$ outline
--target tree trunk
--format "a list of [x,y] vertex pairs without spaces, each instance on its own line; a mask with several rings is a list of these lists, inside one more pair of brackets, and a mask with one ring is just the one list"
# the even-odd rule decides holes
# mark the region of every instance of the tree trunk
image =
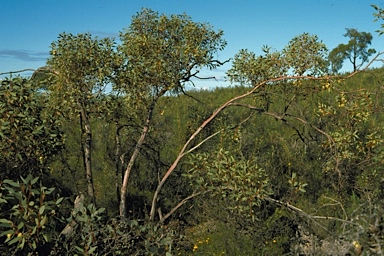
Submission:
[[[75,232],[78,225],[74,218],[70,223],[67,224],[60,234],[61,235],[63,235],[68,238],[73,236],[74,231]],[[81,194],[77,196],[74,202],[74,208],[72,211],[72,216],[74,216],[76,212],[78,212],[79,211],[81,206],[84,205],[85,199],[83,194]]]
[[121,185],[120,179],[120,175],[122,172],[121,168],[123,167],[121,158],[120,160],[121,149],[120,134],[120,130],[125,126],[119,126],[117,122],[116,123],[116,131],[115,140],[116,144],[115,157],[115,169],[116,167],[115,174],[115,182],[116,194],[118,202],[120,202],[121,198],[120,193],[120,183]]
[[83,139],[82,143],[83,147],[84,159],[85,168],[86,172],[87,190],[90,201],[95,205],[96,205],[96,201],[94,189],[92,170],[91,161],[91,151],[92,135],[90,123],[85,107],[80,103],[78,102],[80,109],[81,118],[83,122],[83,126],[82,129],[84,134],[82,135]]
[[144,141],[152,120],[154,108],[156,103],[157,98],[152,101],[152,102],[148,111],[148,115],[144,126],[140,137],[136,144],[134,151],[131,157],[127,167],[125,171],[124,176],[123,183],[121,189],[120,211],[120,216],[122,217],[126,217],[127,209],[126,195],[127,191],[128,182],[130,174],[131,171],[135,161],[141,148]]

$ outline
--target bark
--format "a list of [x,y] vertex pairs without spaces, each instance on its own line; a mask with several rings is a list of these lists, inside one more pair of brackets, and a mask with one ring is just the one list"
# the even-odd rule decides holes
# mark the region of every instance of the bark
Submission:
[[121,197],[120,196],[120,184],[119,180],[120,170],[120,149],[121,145],[120,140],[120,131],[121,127],[117,127],[116,130],[115,140],[116,144],[115,157],[115,182],[116,194],[118,202],[120,202]]
[[126,217],[127,210],[127,204],[126,200],[127,192],[127,188],[130,174],[135,161],[137,157],[142,146],[149,129],[151,121],[152,121],[153,113],[156,102],[156,100],[153,100],[150,106],[145,124],[144,126],[140,137],[136,144],[135,148],[124,174],[123,183],[121,189],[120,210],[120,216],[122,217]]
[[124,164],[124,155],[121,155],[121,148],[120,133],[121,129],[128,125],[123,125],[119,126],[119,125],[116,121],[116,131],[115,140],[116,144],[115,157],[115,182],[116,194],[118,202],[120,202],[121,198],[121,196],[120,192],[121,188],[120,188],[122,181],[122,177],[120,180],[120,176],[122,173],[122,168]]
[[[74,218],[71,222],[67,224],[60,234],[61,235],[63,235],[68,238],[73,236],[73,234],[75,231],[78,225]],[[76,197],[74,204],[74,208],[72,211],[72,216],[74,216],[80,209],[80,207],[84,205],[85,199],[84,195],[82,194],[80,194],[80,195]]]
[[83,124],[83,125],[82,129],[84,134],[82,144],[83,144],[84,162],[86,172],[87,190],[90,201],[95,205],[96,205],[96,201],[94,189],[93,178],[91,162],[91,152],[92,136],[91,127],[88,115],[84,106],[79,102],[78,103],[78,104],[80,108],[80,113]]

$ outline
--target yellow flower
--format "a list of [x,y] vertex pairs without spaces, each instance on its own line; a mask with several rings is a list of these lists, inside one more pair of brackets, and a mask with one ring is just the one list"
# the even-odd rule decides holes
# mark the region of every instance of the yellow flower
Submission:
[[353,241],[353,246],[354,244],[357,255],[361,255],[363,250],[363,248],[361,244],[357,241]]
[[195,244],[193,248],[193,251],[196,251],[198,248],[199,247]]

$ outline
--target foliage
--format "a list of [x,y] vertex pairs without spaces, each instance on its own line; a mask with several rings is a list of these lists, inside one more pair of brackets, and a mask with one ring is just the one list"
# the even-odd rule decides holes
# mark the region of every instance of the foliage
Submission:
[[350,38],[348,44],[340,44],[330,52],[329,56],[329,60],[331,65],[331,71],[334,73],[338,72],[342,67],[342,65],[345,59],[349,60],[353,66],[353,71],[358,70],[363,64],[367,62],[369,57],[376,52],[373,48],[367,49],[371,43],[372,39],[372,35],[367,32],[360,32],[356,29],[352,28],[346,28],[347,32],[343,36]]
[[304,33],[300,35],[293,38],[285,48],[283,52],[285,59],[289,66],[293,71],[294,75],[301,76],[305,74],[311,76],[321,75],[325,73],[327,48],[324,43],[322,43],[316,35],[309,35],[308,33]]
[[253,255],[257,251],[261,251],[260,248],[255,248],[254,243],[251,236],[244,234],[240,234],[239,230],[226,226],[224,224],[217,222],[210,224],[208,231],[205,222],[193,228],[194,229],[189,231],[194,233],[190,237],[192,244],[192,251],[189,255],[206,255],[213,256],[236,255]]
[[324,73],[326,63],[324,58],[327,52],[326,46],[321,41],[320,43],[317,36],[304,33],[292,39],[282,51],[272,51],[271,47],[265,46],[262,48],[264,54],[257,57],[254,53],[244,49],[239,51],[235,56],[232,64],[232,68],[228,70],[227,74],[231,82],[239,83],[242,85],[249,85],[256,86],[257,84],[267,80],[287,76],[289,71],[296,75],[301,76],[305,74],[310,75],[319,75]]
[[[376,5],[370,5],[375,9],[376,13],[374,13],[375,18],[376,17],[374,21],[383,20],[384,18],[384,12],[383,8],[380,7]],[[384,32],[384,24],[381,24],[381,30],[377,30],[376,32],[380,35],[382,35]]]
[[50,110],[47,106],[47,97],[43,92],[39,91],[37,86],[31,81],[20,77],[10,79],[1,80],[0,93],[0,154],[1,178],[15,178],[21,175],[26,175],[33,172],[36,173],[50,161],[54,155],[58,153],[62,150],[64,141],[64,136],[60,128],[60,121],[58,117],[58,113]]
[[0,231],[6,245],[2,250],[6,249],[8,253],[30,255],[37,251],[41,255],[51,255],[55,254],[64,255],[171,255],[173,240],[175,233],[167,228],[156,226],[150,223],[144,224],[134,220],[121,222],[112,219],[106,224],[105,208],[97,208],[92,204],[85,205],[81,202],[67,219],[68,224],[76,223],[74,233],[70,238],[57,232],[64,220],[60,216],[59,208],[64,198],[54,196],[54,188],[48,188],[41,185],[36,188],[39,178],[34,178],[30,175],[25,178],[21,178],[21,183],[6,179],[1,182],[0,205],[1,210],[0,219]]
[[56,41],[51,44],[50,58],[48,59],[46,68],[51,72],[51,79],[49,89],[51,100],[54,100],[56,108],[68,117],[75,116],[84,111],[86,115],[97,114],[104,111],[103,106],[99,100],[103,98],[106,87],[111,78],[113,71],[118,64],[116,60],[116,56],[113,39],[107,38],[100,39],[91,37],[91,34],[82,34],[74,35],[65,33],[61,33]]
[[68,223],[77,223],[76,227],[72,236],[59,238],[55,247],[50,254],[71,255],[171,255],[174,233],[161,227],[155,226],[150,223],[140,223],[135,220],[126,220],[122,221],[112,218],[107,221],[107,217],[105,214],[105,208],[97,208],[92,204],[85,205],[81,202],[72,213],[72,214],[67,220]]
[[189,82],[191,78],[196,76],[200,68],[206,66],[212,69],[221,65],[219,61],[215,60],[215,54],[219,51],[224,49],[226,42],[222,39],[223,31],[214,32],[213,27],[206,23],[200,23],[192,21],[190,17],[185,14],[168,16],[148,9],[144,9],[132,18],[131,25],[120,34],[120,38],[123,43],[119,48],[119,52],[123,53],[124,69],[119,79],[124,79],[125,83],[115,83],[115,87],[122,90],[134,100],[139,100],[143,96],[145,97],[151,95],[155,98],[162,95],[167,91],[182,92],[184,83]]
[[[215,68],[223,64],[214,58],[225,45],[222,31],[215,31],[209,24],[193,22],[187,15],[161,15],[149,9],[144,9],[133,17],[131,25],[119,35],[123,44],[116,47],[112,39],[97,39],[88,34],[75,36],[63,33],[52,45],[51,57],[43,71],[49,71],[51,76],[33,77],[45,86],[34,87],[21,97],[7,94],[15,80],[4,80],[4,104],[21,101],[19,105],[12,106],[0,113],[17,125],[2,123],[2,139],[12,135],[21,144],[13,148],[3,142],[6,168],[15,162],[28,165],[35,159],[33,170],[44,170],[47,164],[76,191],[81,191],[84,178],[78,172],[91,157],[96,179],[95,190],[104,208],[81,203],[66,220],[75,227],[72,235],[42,226],[43,219],[36,224],[36,236],[31,236],[36,245],[51,249],[51,254],[114,255],[167,255],[175,253],[213,255],[263,254],[268,255],[354,253],[359,249],[368,254],[382,254],[382,207],[384,170],[382,89],[383,69],[375,69],[338,76],[327,76],[326,46],[316,36],[305,33],[293,38],[281,52],[265,45],[261,57],[248,50],[241,50],[235,57],[227,76],[236,86],[208,91],[186,91],[186,85],[199,77],[198,72],[202,67]],[[68,138],[65,149],[58,157],[51,143],[39,144],[51,138],[48,127],[54,129],[59,125]],[[39,196],[34,196],[31,211],[49,215],[48,206],[55,207],[57,201],[37,203]],[[16,188],[38,179],[29,178],[22,183],[3,181],[3,191],[14,191],[13,198],[23,198]],[[17,136],[25,131],[32,133],[49,119],[39,135],[29,141]],[[25,109],[36,122],[14,121],[25,104]],[[22,240],[17,236],[19,221],[8,243],[14,242],[8,249],[19,247]],[[60,102],[60,108],[45,109],[47,91],[52,100]],[[19,209],[22,205],[1,201],[2,210]],[[32,94],[38,108],[23,102]],[[34,244],[24,241],[24,252],[32,252]],[[40,235],[49,230],[49,242],[57,242],[53,247]],[[339,52],[333,57],[341,64],[346,53]],[[18,158],[17,152],[30,152],[31,158]],[[360,36],[360,32],[348,30],[350,39]],[[36,152],[43,149],[47,156],[41,160]],[[47,190],[32,189],[34,193],[47,194]],[[0,224],[10,226],[6,216]],[[372,51],[365,49],[366,59]],[[120,201],[120,218],[116,218]],[[130,205],[122,205],[124,199]]]
[[365,191],[367,187],[363,188],[358,185],[357,180],[362,175],[367,175],[373,171],[379,175],[383,171],[381,167],[383,157],[381,147],[383,142],[382,135],[382,129],[375,125],[376,121],[382,110],[378,98],[373,96],[377,94],[375,87],[369,90],[365,88],[357,89],[348,87],[343,82],[339,83],[334,83],[332,89],[336,92],[334,100],[328,102],[328,104],[333,110],[326,114],[322,111],[323,107],[319,107],[319,116],[322,121],[327,121],[328,125],[326,130],[330,138],[323,142],[322,147],[326,150],[323,156],[326,160],[322,169],[334,179],[334,186],[340,188],[344,186],[349,187],[346,191],[357,190]]
[[55,234],[57,226],[57,222],[61,220],[58,217],[58,210],[63,199],[62,197],[55,198],[54,193],[55,188],[48,188],[41,185],[37,187],[39,178],[33,178],[30,174],[25,178],[21,178],[21,183],[6,179],[0,182],[0,187],[1,191],[0,196],[0,225],[1,237],[6,237],[4,243],[14,250],[13,253],[29,252],[47,250],[44,246],[55,239]]
[[285,67],[284,62],[283,56],[281,56],[281,53],[273,51],[268,47],[263,47],[264,56],[257,57],[254,53],[249,51],[245,49],[239,51],[234,57],[232,67],[227,73],[229,77],[231,82],[238,82],[242,85],[246,85],[250,84],[254,86],[260,82],[264,81],[268,79],[275,78],[282,76],[287,72],[287,68]]
[[240,156],[236,158],[227,151],[220,149],[217,152],[197,154],[190,158],[190,164],[192,167],[185,176],[189,178],[193,186],[200,190],[209,190],[213,195],[217,195],[227,199],[229,208],[254,217],[255,206],[260,206],[263,197],[271,194],[268,184],[268,178],[264,170],[258,167],[255,160],[247,160]]
[[[49,88],[54,96],[61,99],[59,107],[72,108],[76,115],[78,112],[78,104],[81,104],[88,108],[95,98],[100,97],[100,93],[105,89],[106,83],[112,72],[115,54],[114,49],[114,43],[111,39],[107,38],[100,39],[94,38],[89,34],[81,34],[75,35],[63,33],[58,36],[58,40],[52,43],[50,52],[51,56],[47,61],[48,67],[55,75],[56,79]],[[95,111],[92,109],[86,109],[89,111]]]
[[97,247],[96,238],[100,233],[102,226],[101,219],[102,221],[102,213],[106,210],[102,208],[97,209],[93,204],[86,205],[85,207],[81,201],[80,204],[76,206],[72,214],[67,220],[68,223],[74,222],[78,224],[78,231],[76,232],[76,236],[72,241],[72,243],[65,243],[63,247],[67,247],[67,253],[72,254],[92,255],[96,253]]

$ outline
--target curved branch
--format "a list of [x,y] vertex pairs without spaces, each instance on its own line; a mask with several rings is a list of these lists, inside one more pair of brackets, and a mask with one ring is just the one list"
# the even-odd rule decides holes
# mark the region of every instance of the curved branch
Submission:
[[195,97],[185,92],[184,88],[181,86],[179,87],[181,92],[186,96],[189,97],[198,102],[201,104],[205,104],[204,103]]
[[200,191],[202,192],[198,192],[194,193],[180,201],[174,208],[172,208],[170,212],[169,212],[164,216],[160,218],[159,222],[162,223],[168,218],[178,209],[186,203],[187,203],[187,201],[199,195],[207,193],[209,191]]

